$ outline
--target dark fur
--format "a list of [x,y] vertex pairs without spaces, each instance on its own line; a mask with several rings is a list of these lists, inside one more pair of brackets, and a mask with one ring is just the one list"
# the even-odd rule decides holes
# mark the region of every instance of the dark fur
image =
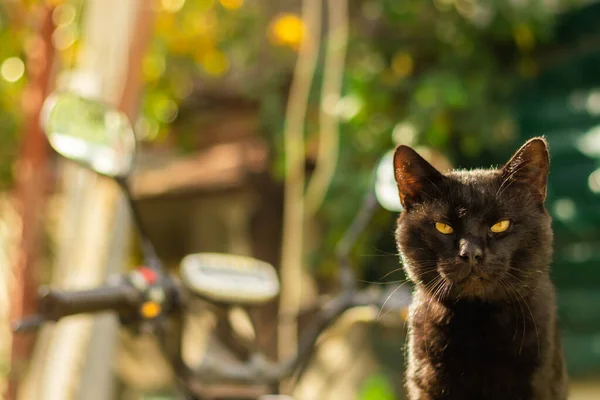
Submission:
[[[544,207],[548,169],[548,156],[544,139],[536,138],[524,145],[502,170],[453,171],[442,175],[410,148],[402,146],[397,149],[394,163],[401,199],[405,209],[399,219],[396,235],[405,270],[416,286],[409,319],[409,358],[407,372],[407,385],[410,399],[487,400],[564,400],[567,396],[567,380],[556,319],[555,292],[549,276],[553,237],[550,218]],[[459,257],[461,238],[482,248],[484,258],[474,265]],[[489,232],[490,226],[505,218],[511,220],[511,226],[506,233],[494,234]],[[454,234],[444,235],[435,229],[435,222],[445,222],[454,228]]]

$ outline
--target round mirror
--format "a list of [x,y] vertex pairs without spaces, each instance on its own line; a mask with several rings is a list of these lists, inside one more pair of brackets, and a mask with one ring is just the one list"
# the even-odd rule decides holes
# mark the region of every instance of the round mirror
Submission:
[[133,163],[136,143],[135,136],[128,117],[117,109],[98,101],[85,98],[73,93],[54,93],[47,98],[43,107],[41,119],[42,128],[45,132],[51,147],[61,155],[86,166],[103,175],[111,177],[125,177],[130,173]]
[[403,210],[400,200],[397,185],[395,179],[393,159],[394,159],[394,150],[391,150],[383,156],[379,163],[376,171],[375,192],[378,201],[381,206],[390,211],[399,212]]

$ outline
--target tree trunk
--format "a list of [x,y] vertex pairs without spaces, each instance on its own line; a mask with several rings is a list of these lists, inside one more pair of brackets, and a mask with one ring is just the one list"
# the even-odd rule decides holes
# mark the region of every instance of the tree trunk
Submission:
[[[34,50],[27,53],[27,65],[31,82],[24,95],[23,104],[27,106],[25,114],[28,122],[25,128],[21,150],[17,165],[15,206],[20,216],[21,235],[16,254],[16,264],[13,270],[13,284],[11,288],[11,320],[17,320],[35,312],[35,298],[37,285],[34,268],[38,253],[39,241],[42,229],[41,216],[44,206],[47,177],[47,149],[46,140],[38,122],[43,101],[49,89],[54,51],[51,40],[54,29],[52,18],[53,7],[41,7],[37,16],[40,20],[39,39]],[[8,400],[16,400],[18,383],[24,372],[25,365],[30,356],[33,345],[33,335],[13,335],[11,357],[11,377],[8,390]]]
[[[60,218],[61,223],[56,254],[56,263],[53,280],[54,285],[71,289],[96,287],[101,284],[108,274],[121,271],[125,263],[130,222],[126,205],[115,183],[69,162],[63,162],[61,166],[63,207]],[[45,327],[40,336],[40,343],[34,355],[34,365],[21,398],[45,400],[58,399],[111,399],[114,385],[113,367],[117,325],[116,319],[110,315],[99,316],[77,316],[63,320],[54,327]],[[129,53],[140,55],[140,48],[131,49],[132,36],[137,47],[145,45],[135,28],[148,26],[137,20],[140,8],[151,6],[142,0],[96,0],[87,2],[84,24],[84,48],[78,69],[70,81],[70,89],[124,107],[131,117],[135,111],[136,103],[137,76],[130,72],[139,66],[139,59],[129,59]],[[125,84],[130,76],[135,81]]]

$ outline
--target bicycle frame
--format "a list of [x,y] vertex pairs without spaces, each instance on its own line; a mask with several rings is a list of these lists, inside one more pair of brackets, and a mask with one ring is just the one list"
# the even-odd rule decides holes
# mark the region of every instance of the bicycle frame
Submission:
[[[358,213],[344,234],[335,251],[339,264],[340,293],[321,308],[316,320],[306,331],[301,333],[297,357],[275,363],[270,362],[260,353],[251,353],[248,362],[231,363],[212,358],[207,353],[199,366],[189,367],[184,361],[182,355],[182,343],[187,296],[197,294],[186,290],[184,283],[176,280],[167,273],[149,237],[138,208],[132,196],[128,183],[129,171],[111,176],[120,186],[129,204],[133,219],[140,236],[145,267],[125,277],[117,284],[79,292],[63,292],[47,290],[42,303],[42,315],[21,322],[15,327],[16,331],[33,329],[47,321],[56,321],[65,316],[81,313],[108,311],[118,311],[123,326],[144,327],[155,336],[164,355],[174,370],[179,391],[188,400],[199,399],[202,382],[236,384],[246,388],[252,398],[259,388],[268,388],[279,383],[281,379],[296,373],[301,376],[314,351],[318,339],[322,332],[349,308],[366,305],[383,306],[388,293],[381,291],[356,291],[356,279],[349,255],[350,251],[369,222],[378,206],[378,201],[373,191],[368,192]],[[162,292],[164,308],[159,307],[159,312],[149,317],[140,312],[140,308],[149,298],[149,288]],[[221,303],[208,299],[217,310],[233,306],[235,302]],[[409,305],[405,300],[400,307]],[[54,123],[66,123],[58,119]],[[110,146],[102,141],[100,145]],[[92,103],[97,108],[99,103]]]

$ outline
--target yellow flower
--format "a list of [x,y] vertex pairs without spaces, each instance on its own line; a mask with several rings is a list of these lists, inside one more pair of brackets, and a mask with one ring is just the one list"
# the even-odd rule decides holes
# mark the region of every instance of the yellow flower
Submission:
[[300,17],[294,14],[282,14],[271,22],[269,32],[269,39],[274,43],[280,45],[286,45],[295,48],[299,46],[302,41],[305,29],[304,24]]

